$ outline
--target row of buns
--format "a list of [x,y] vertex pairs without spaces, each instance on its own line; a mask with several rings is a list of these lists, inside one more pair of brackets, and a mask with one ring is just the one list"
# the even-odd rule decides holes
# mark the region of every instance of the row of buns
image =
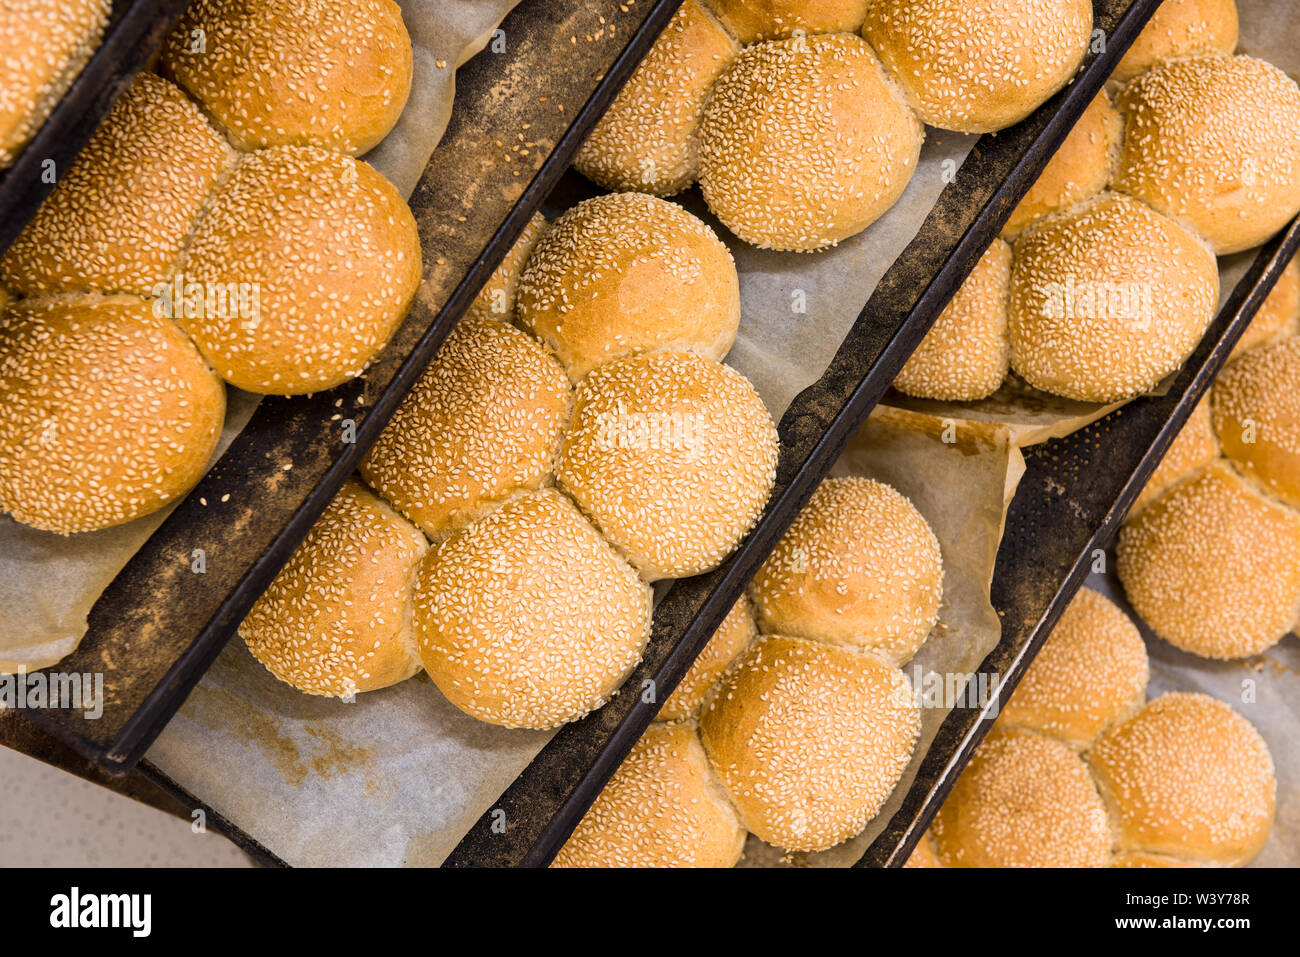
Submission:
[[413,217],[400,195],[377,171],[351,155],[376,143],[395,123],[410,90],[411,46],[396,3],[386,0],[349,4],[278,0],[253,6],[226,0],[202,0],[191,5],[168,42],[161,65],[178,83],[149,72],[138,77],[1,261],[0,281],[11,295],[0,329],[0,423],[11,439],[0,453],[0,506],[21,522],[59,534],[100,529],[145,515],[180,497],[200,479],[217,444],[225,401],[223,382],[259,394],[300,394],[326,390],[361,373],[399,325],[421,282],[421,250]]

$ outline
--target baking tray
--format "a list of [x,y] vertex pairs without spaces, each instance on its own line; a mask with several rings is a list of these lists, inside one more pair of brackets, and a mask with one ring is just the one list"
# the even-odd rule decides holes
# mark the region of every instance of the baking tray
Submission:
[[978,671],[996,679],[994,697],[984,708],[955,708],[945,720],[898,812],[861,858],[857,866],[902,866],[938,810],[974,749],[981,742],[1037,652],[1092,569],[1095,558],[1115,541],[1122,521],[1162,457],[1231,354],[1232,349],[1292,258],[1300,251],[1300,218],[1260,250],[1165,395],[1141,397],[1077,432],[1025,450],[1026,469],[1008,513],[991,586],[992,602],[1002,619],[1003,638]]
[[[823,376],[795,399],[779,424],[781,448],[775,489],[763,517],[735,554],[714,573],[674,583],[656,607],[650,642],[642,661],[625,683],[626,690],[601,709],[561,729],[448,857],[443,866],[547,866],[658,710],[635,692],[652,681],[660,697],[671,693],[758,568],[892,382],[903,364],[1004,224],[1159,3],[1151,0],[1098,0],[1094,3],[1096,26],[1108,37],[1102,51],[1093,55],[1075,81],[1017,127],[980,139],[907,248],[886,272]],[[503,813],[510,826],[503,835],[493,826]]]
[[56,172],[69,167],[108,114],[118,97],[153,57],[190,0],[114,0],[102,42],[46,120],[9,169],[0,173],[0,254],[5,253],[56,185],[43,179],[46,160],[54,160]]

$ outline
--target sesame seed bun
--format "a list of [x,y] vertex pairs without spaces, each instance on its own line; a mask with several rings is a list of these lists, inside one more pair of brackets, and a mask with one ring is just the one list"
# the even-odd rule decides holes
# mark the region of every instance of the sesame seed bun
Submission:
[[1135,515],[1184,477],[1217,458],[1220,450],[1211,421],[1209,395],[1200,400],[1187,421],[1174,439],[1164,457],[1152,474],[1134,504],[1129,516]]
[[1023,119],[1071,79],[1081,64],[1092,35],[1092,4],[1086,0],[1035,0],[1031,5],[1015,0],[877,0],[869,8],[862,32],[897,79],[925,123],[939,128],[971,133],[996,132]]
[[701,133],[700,188],[712,212],[739,238],[761,248],[812,252],[861,232],[897,201],[915,171],[923,136],[923,129],[867,44],[849,33],[764,42],[743,50],[716,82],[705,109]]
[[552,866],[615,868],[644,867],[732,867],[742,855],[746,834],[719,783],[714,776],[693,726],[654,724],[642,736],[557,855]]
[[925,398],[954,401],[970,401],[984,398],[997,390],[1005,378],[1010,364],[1007,338],[1007,300],[1012,258],[1010,245],[999,239],[994,241],[932,326],[894,381],[894,387],[906,394]]
[[1085,588],[1076,595],[1028,669],[1009,702],[1001,710],[1000,725],[1042,732],[1078,749],[1086,748],[1102,730],[1136,711],[1144,703],[1149,672],[1146,648],[1137,628],[1115,604],[1098,592]]
[[575,382],[602,363],[642,349],[659,348],[692,351],[719,361],[731,348],[738,328],[740,311],[738,275],[731,254],[706,224],[676,204],[638,193],[615,193],[589,199],[566,211],[534,247],[519,283],[517,309],[519,322],[553,348]]
[[[412,47],[398,4],[389,0],[193,0],[168,39],[162,63],[226,131],[234,145],[244,150],[283,145],[320,146],[359,156],[378,144],[396,123],[406,103],[412,80]],[[196,31],[201,31],[202,47],[196,45]]]
[[884,483],[860,477],[825,479],[755,576],[751,588],[761,630],[812,638],[873,651],[896,665],[907,662],[926,639],[937,621],[942,592],[943,573],[940,546],[925,519],[906,497]]
[[769,636],[752,645],[733,670],[725,676],[700,717],[701,738],[713,768],[719,774],[746,828],[768,843],[790,851],[822,851],[859,833],[884,803],[906,767],[920,729],[920,714],[908,682],[900,671],[871,656],[799,638]]
[[1151,389],[1178,368],[1202,336],[1217,306],[1219,282],[1216,260],[1199,239],[1173,221],[1126,196],[1108,193],[1045,221],[1022,235],[1016,244],[1011,277],[1008,320],[1012,369],[1036,388],[1080,401],[1111,402],[1128,399]]
[[938,813],[931,828],[941,864],[950,867],[1104,867],[1110,864],[1111,844],[1105,807],[1082,759],[1061,742],[1029,731],[993,731],[976,751]]
[[400,324],[421,280],[421,252],[413,216],[396,190],[372,167],[335,152],[315,148],[279,147],[245,155],[212,200],[183,258],[181,272],[186,281],[207,284],[248,284],[259,291],[257,315],[244,316],[229,308],[222,314],[178,317],[218,373],[234,386],[256,393],[301,394],[326,390],[359,374]]
[[861,27],[872,0],[707,0],[708,4],[725,27],[743,44],[747,45],[758,41],[787,38],[799,31],[805,34],[838,33],[856,33]]
[[1262,345],[1300,333],[1300,262],[1292,260],[1283,271],[1272,291],[1260,307],[1235,346],[1231,356],[1235,358],[1248,351]]
[[1126,852],[1115,855],[1111,864],[1111,868],[1184,868],[1197,866],[1195,863],[1164,855],[1138,851],[1139,852]]
[[556,479],[604,534],[648,580],[685,577],[714,569],[735,549],[760,516],[773,486],[778,444],[776,429],[757,391],[740,373],[720,363],[688,352],[640,353],[605,364],[588,375],[578,387],[570,428],[561,445]]
[[524,266],[537,242],[549,227],[548,221],[539,213],[534,213],[517,240],[470,305],[467,315],[509,322],[514,319],[518,285]]
[[355,479],[349,479],[238,628],[251,653],[277,678],[308,694],[340,697],[387,687],[413,676],[420,668],[412,630],[414,572],[429,546],[418,530]]
[[1252,724],[1227,705],[1204,694],[1169,693],[1151,702],[1133,717],[1104,734],[1087,755],[1112,815],[1117,850],[1161,853],[1226,866],[1245,864],[1263,848],[1271,830],[1275,807],[1276,780],[1269,749]]
[[13,303],[0,330],[0,444],[0,507],[25,525],[64,534],[114,526],[156,511],[186,493],[204,474],[219,438],[225,414],[225,389],[184,335],[170,320],[156,315],[150,303],[135,296],[59,296]]
[[757,633],[753,615],[748,599],[742,596],[724,619],[672,694],[660,709],[657,719],[661,721],[682,720],[696,717],[706,697],[720,676],[752,641]]
[[1162,61],[1197,54],[1216,52],[1230,55],[1237,46],[1239,28],[1238,13],[1235,0],[1164,0],[1125,54],[1111,76],[1114,80],[1127,81]]
[[1300,87],[1281,70],[1256,58],[1215,55],[1166,62],[1133,80],[1120,95],[1118,105],[1126,117],[1125,133],[1114,185],[1201,234],[1220,255],[1258,246],[1300,212]]
[[451,703],[474,718],[505,727],[544,729],[575,720],[604,703],[618,688],[640,658],[649,634],[652,594],[567,498],[552,488],[521,494],[431,549],[421,565],[417,581],[415,619],[420,657],[431,678]]
[[1002,237],[1012,241],[1034,222],[1051,213],[1058,212],[1100,193],[1106,186],[1112,173],[1122,135],[1123,119],[1103,90],[1091,102],[1077,121],[1064,142],[1012,213],[1002,231]]
[[930,869],[942,867],[933,846],[929,830],[922,837],[903,866],[906,869]]
[[571,387],[561,367],[545,348],[517,329],[492,320],[467,317],[458,324],[361,464],[361,477],[436,541],[474,520],[516,491],[540,488],[553,473],[555,458],[571,404]]
[[1300,507],[1300,338],[1291,338],[1273,345],[1256,349],[1232,363],[1218,378],[1213,388],[1214,426],[1225,453],[1245,474],[1294,507]]
[[699,127],[706,99],[713,82],[738,51],[737,44],[696,0],[686,0],[574,156],[574,167],[591,181],[611,190],[633,190],[664,196],[680,192],[696,180],[699,166]]
[[71,84],[100,42],[111,8],[110,0],[6,0],[0,23],[0,169],[10,166]]
[[108,118],[70,168],[60,175],[58,185],[0,262],[0,278],[28,297],[56,291],[101,291],[153,296],[157,285],[169,279],[202,206],[223,171],[233,162],[234,153],[180,89],[157,76],[141,74],[115,105]]
[[1173,488],[1124,527],[1119,538],[1117,571],[1131,605],[1158,635],[1184,651],[1215,659],[1242,658],[1262,652],[1280,640],[1300,618],[1300,515],[1268,500],[1220,460]]

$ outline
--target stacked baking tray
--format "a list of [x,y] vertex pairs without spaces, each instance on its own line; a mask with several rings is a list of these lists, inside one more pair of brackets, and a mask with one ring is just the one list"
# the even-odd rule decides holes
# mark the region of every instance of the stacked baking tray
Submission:
[[[574,150],[675,10],[674,0],[595,11],[582,4],[525,0],[502,25],[507,51],[482,54],[459,71],[453,120],[412,198],[426,258],[426,284],[402,330],[363,379],[314,397],[265,400],[231,449],[134,558],[92,610],[87,637],[62,669],[106,673],[104,717],[91,723],[66,710],[39,713],[41,725],[105,767],[125,770],[140,759],[369,446],[528,219],[559,181]],[[1074,83],[1021,125],[977,143],[906,249],[890,267],[819,380],[796,397],[780,422],[781,456],[775,493],[759,524],[732,559],[711,575],[676,583],[657,606],[651,643],[627,687],[651,680],[665,693],[675,686],[769,551],[886,391],[896,374],[1156,7],[1158,0],[1096,0],[1096,26],[1105,36]],[[1296,228],[1261,251],[1201,345],[1165,394],[1138,400],[1094,427],[1030,451],[1028,473],[1011,511],[992,588],[1004,635],[981,670],[1000,676],[1000,695],[1008,694],[1083,578],[1093,549],[1104,543],[1300,241]],[[513,824],[504,836],[484,816],[446,861],[453,865],[547,863],[655,714],[652,708],[630,693],[557,733],[495,804]],[[864,864],[901,864],[989,723],[996,701],[951,712],[896,813],[869,849]],[[530,180],[497,159],[499,141],[513,139],[525,122],[538,145]],[[197,578],[175,556],[221,543],[223,566]],[[337,420],[340,402],[356,423],[355,443],[339,442]],[[603,31],[629,40],[623,45],[569,43]],[[200,504],[219,490],[231,500],[219,513]]]

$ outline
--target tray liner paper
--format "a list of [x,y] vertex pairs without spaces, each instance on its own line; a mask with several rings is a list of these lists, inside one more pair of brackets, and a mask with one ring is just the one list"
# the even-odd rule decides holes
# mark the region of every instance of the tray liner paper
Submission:
[[[72,652],[86,631],[88,613],[101,593],[166,518],[169,508],[122,526],[64,537],[28,528],[0,513],[0,674],[51,666]],[[454,70],[486,45],[494,29],[519,0],[399,0],[413,45],[413,83],[409,101],[393,132],[364,158],[382,172],[407,197],[411,194],[445,128],[453,106]],[[214,463],[242,430],[255,410],[259,397],[228,386],[227,416]]]

